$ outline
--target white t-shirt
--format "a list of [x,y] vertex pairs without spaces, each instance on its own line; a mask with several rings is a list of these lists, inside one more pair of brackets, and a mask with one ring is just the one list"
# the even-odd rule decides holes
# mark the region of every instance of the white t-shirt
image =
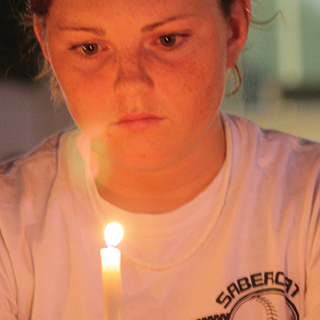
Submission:
[[122,253],[123,320],[196,320],[200,319],[217,320],[266,320],[316,320],[320,319],[320,230],[319,197],[320,145],[273,131],[264,131],[249,121],[236,117],[224,115],[227,140],[227,156],[223,167],[213,182],[197,197],[177,210],[162,214],[133,214],[115,207],[100,197],[92,180],[86,172],[85,164],[77,148],[76,139],[79,132],[69,132],[53,138],[25,158],[1,167],[0,188],[0,319],[60,320],[73,319],[94,320],[103,319],[103,304],[100,259],[100,248],[104,247],[103,231],[108,222],[117,221],[123,225],[126,234],[119,247]]

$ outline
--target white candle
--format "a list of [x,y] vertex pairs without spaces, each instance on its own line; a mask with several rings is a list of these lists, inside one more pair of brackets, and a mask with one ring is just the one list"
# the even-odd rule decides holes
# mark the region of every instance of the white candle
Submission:
[[120,224],[114,222],[109,224],[106,228],[104,233],[107,246],[107,248],[102,248],[100,252],[101,253],[102,273],[103,290],[104,298],[104,320],[121,320],[121,272],[120,268],[121,262],[121,254],[120,250],[116,247],[120,242],[123,236],[123,230]]

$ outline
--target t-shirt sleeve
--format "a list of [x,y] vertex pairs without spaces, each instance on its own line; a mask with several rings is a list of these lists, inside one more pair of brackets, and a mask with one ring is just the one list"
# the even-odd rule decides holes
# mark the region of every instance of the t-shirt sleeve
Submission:
[[17,313],[18,313],[15,285],[15,280],[14,275],[12,270],[10,258],[3,238],[1,230],[0,231],[0,320],[17,320]]
[[52,138],[32,152],[28,155],[0,166],[0,320],[21,320],[30,319],[34,300],[34,278],[32,246],[36,232],[36,226],[41,225],[43,210],[47,203],[51,190],[52,184],[56,176],[57,166],[57,158],[58,136]]
[[[310,222],[310,228],[308,236],[307,246],[308,248],[306,254],[307,254],[306,273],[306,282],[305,304],[305,308],[306,312],[304,320],[316,320],[320,319],[320,210],[318,205],[316,205],[317,208],[314,213],[311,217]],[[316,203],[320,205],[320,192],[318,192]]]

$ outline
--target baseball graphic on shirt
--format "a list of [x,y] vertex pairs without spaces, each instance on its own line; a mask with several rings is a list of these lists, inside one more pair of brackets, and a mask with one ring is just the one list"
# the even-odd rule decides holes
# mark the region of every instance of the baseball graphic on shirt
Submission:
[[275,290],[267,290],[265,291],[261,290],[261,291],[247,295],[237,302],[233,308],[230,314],[230,320],[299,320],[299,315],[295,307],[285,295],[284,292]]

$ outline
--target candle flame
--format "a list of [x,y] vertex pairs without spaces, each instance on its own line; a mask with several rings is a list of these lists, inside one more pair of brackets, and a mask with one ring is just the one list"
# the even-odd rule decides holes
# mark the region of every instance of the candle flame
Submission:
[[113,223],[109,223],[105,229],[104,234],[105,240],[108,247],[115,247],[119,244],[123,237],[123,230],[122,226],[119,223],[115,222],[111,222]]

